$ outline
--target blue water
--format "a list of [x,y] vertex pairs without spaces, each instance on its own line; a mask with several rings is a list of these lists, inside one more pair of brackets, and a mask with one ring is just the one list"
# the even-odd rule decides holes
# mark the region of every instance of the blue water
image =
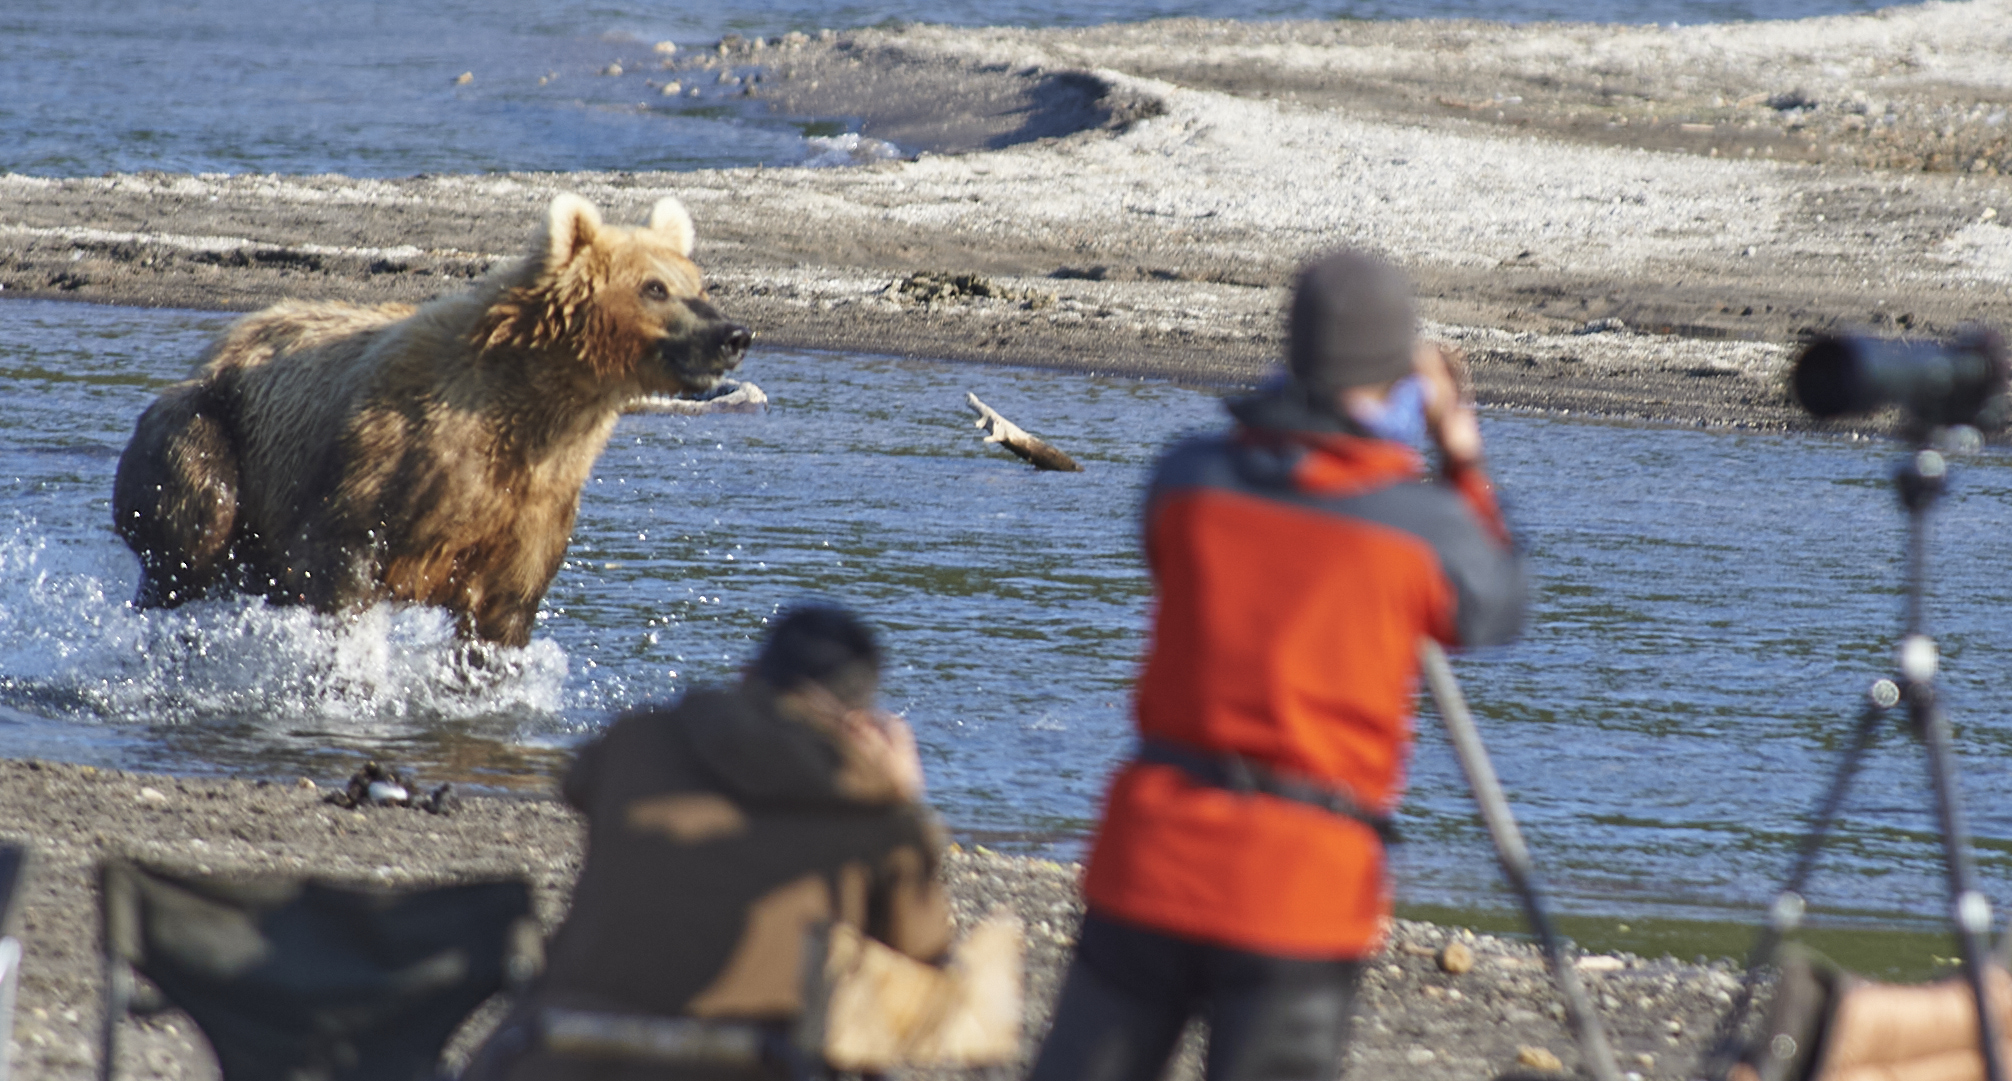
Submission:
[[[0,6],[0,170],[46,176],[94,175],[110,171],[337,173],[373,176],[525,170],[653,170],[802,162],[819,150],[805,139],[857,127],[847,118],[783,118],[708,82],[702,98],[664,98],[645,81],[660,77],[652,44],[669,39],[690,49],[732,32],[755,36],[906,21],[1039,26],[1084,25],[1176,15],[1260,19],[1455,17],[1689,23],[1866,11],[1885,5],[1864,0],[1488,0],[1020,0],[959,7],[905,0],[828,4],[796,0],[747,0],[705,5],[609,0],[181,0],[139,5],[114,0],[10,0]],[[623,76],[599,74],[619,61]]]
[[[128,607],[138,565],[109,527],[111,476],[135,416],[229,317],[16,300],[0,304],[0,561],[0,756],[44,756],[129,768],[335,781],[368,755],[393,759],[420,775],[499,787],[536,783],[614,710],[734,676],[778,604],[813,595],[856,606],[886,633],[888,698],[918,729],[933,800],[962,839],[1068,855],[1079,851],[1110,768],[1129,748],[1128,692],[1142,652],[1149,594],[1134,521],[1140,484],[1156,450],[1179,433],[1220,423],[1216,393],[1162,383],[844,354],[756,349],[743,368],[775,401],[766,416],[624,417],[584,494],[575,541],[528,647],[494,670],[458,667],[448,625],[435,611],[378,609],[349,624],[245,601],[140,613]],[[1873,678],[1887,673],[1899,606],[1901,520],[1886,482],[1893,448],[1832,437],[1707,432],[1490,413],[1483,419],[1494,468],[1535,577],[1534,619],[1524,642],[1459,660],[1461,674],[1533,848],[1568,911],[1633,918],[1747,915],[1768,898]],[[1936,523],[1932,607],[1981,867],[1995,900],[2012,900],[2012,581],[2012,456],[1994,452],[1957,461],[1954,489]],[[1839,918],[1932,921],[1941,905],[1940,855],[1920,749],[1896,731],[1874,753],[1812,897]],[[1492,860],[1450,753],[1426,717],[1394,857],[1406,900],[1469,908],[1503,901]],[[1083,474],[1039,474],[980,442],[962,402],[968,390],[1085,461]]]

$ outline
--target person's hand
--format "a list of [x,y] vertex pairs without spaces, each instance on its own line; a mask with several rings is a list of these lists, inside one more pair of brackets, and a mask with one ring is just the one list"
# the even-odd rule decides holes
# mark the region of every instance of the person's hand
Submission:
[[1477,465],[1482,457],[1481,433],[1469,393],[1464,357],[1460,352],[1433,342],[1420,341],[1414,351],[1414,368],[1424,389],[1424,405],[1427,429],[1447,469]]
[[910,801],[921,801],[925,791],[925,781],[915,738],[911,728],[897,715],[881,709],[853,709],[845,714],[843,721],[847,736],[865,759],[891,779],[900,795]]

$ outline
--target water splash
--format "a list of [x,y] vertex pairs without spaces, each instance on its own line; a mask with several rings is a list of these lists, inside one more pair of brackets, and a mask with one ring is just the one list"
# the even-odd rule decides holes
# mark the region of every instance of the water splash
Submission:
[[401,738],[446,722],[521,722],[562,711],[568,663],[563,649],[546,639],[520,650],[470,646],[457,641],[451,619],[442,610],[380,604],[353,615],[330,616],[242,597],[201,602],[170,610],[137,611],[125,598],[131,594],[131,569],[104,565],[123,553],[65,551],[29,520],[17,516],[0,545],[0,576],[17,584],[0,619],[0,703],[80,724],[177,726],[226,719],[274,734],[338,730],[353,738]]

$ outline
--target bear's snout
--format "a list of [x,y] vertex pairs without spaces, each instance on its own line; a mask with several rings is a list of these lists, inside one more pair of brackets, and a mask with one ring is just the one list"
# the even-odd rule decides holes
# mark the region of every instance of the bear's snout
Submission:
[[699,336],[700,348],[696,350],[691,367],[702,373],[718,374],[736,368],[751,344],[752,332],[744,326],[720,318],[702,331]]
[[697,351],[695,368],[701,373],[718,374],[738,367],[752,340],[751,330],[743,326],[722,320],[702,333],[701,340],[706,346]]
[[713,318],[688,329],[686,337],[666,338],[661,349],[664,362],[679,383],[688,391],[710,389],[721,376],[739,365],[752,341],[752,332],[746,327],[721,318]]
[[737,365],[751,343],[752,336],[748,328],[737,324],[728,323],[721,330],[719,350],[729,361],[728,367]]

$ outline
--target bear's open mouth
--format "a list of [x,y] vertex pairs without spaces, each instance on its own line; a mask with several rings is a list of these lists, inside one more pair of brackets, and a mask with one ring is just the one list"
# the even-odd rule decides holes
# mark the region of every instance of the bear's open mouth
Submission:
[[668,352],[662,358],[665,373],[681,388],[675,392],[681,396],[701,394],[719,384],[727,373],[738,367],[742,355],[717,353],[704,357],[694,357],[689,354],[681,355]]
[[679,380],[684,389],[676,396],[687,398],[702,398],[709,392],[717,388],[723,381],[723,374],[718,372],[679,372]]
[[697,401],[708,401],[730,395],[748,385],[736,380],[728,379],[723,376],[715,376],[708,387],[689,386],[674,397],[686,400]]

